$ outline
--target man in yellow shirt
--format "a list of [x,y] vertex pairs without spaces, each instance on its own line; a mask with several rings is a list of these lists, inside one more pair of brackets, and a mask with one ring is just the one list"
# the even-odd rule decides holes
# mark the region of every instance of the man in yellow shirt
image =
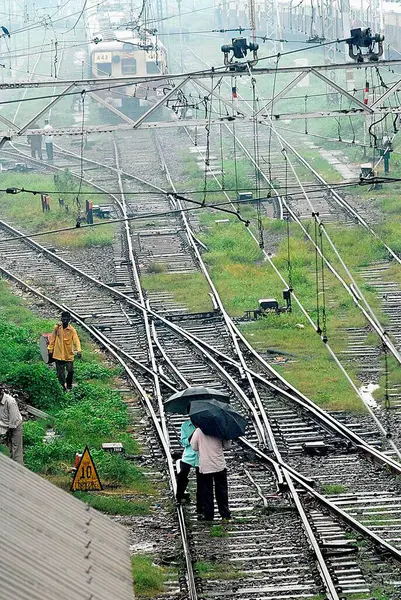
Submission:
[[56,325],[52,333],[48,347],[49,357],[54,359],[56,366],[57,377],[64,391],[71,390],[74,371],[74,354],[73,349],[75,348],[77,352],[77,357],[80,359],[82,355],[80,340],[75,329],[69,324],[71,317],[69,312],[65,311],[61,313],[61,322]]

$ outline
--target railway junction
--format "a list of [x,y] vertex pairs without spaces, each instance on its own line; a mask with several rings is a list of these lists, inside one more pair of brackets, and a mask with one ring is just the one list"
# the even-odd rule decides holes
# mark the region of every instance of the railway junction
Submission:
[[[9,524],[0,571],[16,597],[125,598],[131,585],[127,555],[130,550],[136,598],[272,600],[396,600],[401,597],[400,296],[399,122],[401,78],[399,3],[369,1],[366,6],[343,1],[219,3],[69,1],[61,5],[49,0],[42,5],[2,3],[0,131],[0,380],[27,410],[24,425],[25,468],[0,456],[3,477],[18,482],[3,489],[13,523],[22,525],[14,543]],[[170,413],[164,404],[175,393],[196,386],[217,389],[248,422],[245,431],[226,453],[231,520],[198,521],[195,503],[195,475],[190,478],[188,503],[175,503],[183,415]],[[83,343],[82,361],[76,361],[73,389],[63,394],[53,367],[40,361],[39,337],[51,329],[62,311],[68,311]],[[80,557],[88,543],[79,518],[89,512],[96,523],[93,580],[82,575]],[[98,491],[72,491],[78,500],[70,497],[86,446],[99,479]],[[52,557],[45,536],[32,537],[29,523],[39,530],[46,512],[52,525],[46,530],[60,558]],[[50,582],[64,573],[72,587],[49,594]],[[31,554],[44,559],[33,580]],[[6,585],[0,587],[0,598],[11,598]]]

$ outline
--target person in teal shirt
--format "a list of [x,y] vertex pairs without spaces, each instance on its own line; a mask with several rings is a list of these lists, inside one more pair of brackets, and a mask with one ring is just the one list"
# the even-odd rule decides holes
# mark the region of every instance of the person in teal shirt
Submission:
[[[180,442],[184,449],[183,455],[180,461],[180,469],[177,475],[177,489],[176,498],[177,502],[181,504],[183,502],[186,489],[189,481],[188,477],[191,467],[195,468],[196,472],[197,489],[196,496],[196,508],[198,515],[203,515],[203,509],[201,479],[199,472],[199,457],[198,452],[192,449],[190,442],[192,435],[196,428],[189,419],[181,425]],[[189,412],[189,405],[186,411]]]

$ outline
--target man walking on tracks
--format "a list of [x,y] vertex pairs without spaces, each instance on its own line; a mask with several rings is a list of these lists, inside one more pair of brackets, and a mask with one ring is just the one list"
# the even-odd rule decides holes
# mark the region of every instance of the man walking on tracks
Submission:
[[202,494],[204,517],[206,521],[213,521],[214,517],[214,504],[213,483],[217,503],[220,515],[222,519],[231,519],[231,515],[228,504],[228,488],[226,463],[223,450],[231,447],[232,441],[223,440],[210,436],[204,434],[198,427],[193,434],[191,440],[191,448],[199,452],[199,468],[201,476]]
[[56,366],[57,377],[64,391],[71,390],[72,386],[74,370],[74,354],[73,350],[75,346],[79,360],[82,356],[82,353],[80,341],[77,332],[70,324],[71,314],[65,310],[61,315],[61,322],[56,325],[51,335],[48,350],[50,359],[54,359]]
[[4,388],[0,385],[0,440],[4,439],[5,443],[9,446],[11,454],[11,458],[18,463],[23,464],[23,430],[22,417],[15,399],[10,395],[5,393]]

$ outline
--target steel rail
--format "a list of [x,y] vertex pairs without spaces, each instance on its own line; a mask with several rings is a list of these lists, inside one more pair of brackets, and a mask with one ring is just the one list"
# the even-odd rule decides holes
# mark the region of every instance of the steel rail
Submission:
[[[320,421],[325,414],[330,420],[325,422],[329,429],[334,430],[338,433],[341,433],[337,425],[341,425],[342,434],[360,447],[366,448],[368,445],[368,453],[373,452],[376,460],[378,459],[375,449],[369,445],[347,428],[344,429],[342,425],[328,414],[321,410],[321,414],[317,417]],[[292,390],[292,392],[308,402],[309,409],[315,412],[316,405],[304,396],[275,371],[267,362],[263,364],[269,371],[275,379],[279,379],[285,386]],[[249,369],[246,369],[256,377],[263,379],[263,383],[276,390],[276,392],[286,395],[285,390],[269,381],[262,378],[256,373]],[[242,371],[243,367],[228,356],[210,347],[209,350],[219,355],[223,360],[232,362],[238,370]],[[254,355],[264,362],[245,339],[238,328],[234,325],[237,337],[241,337],[243,343],[247,344],[248,350],[251,350]],[[338,365],[351,383],[352,381],[328,344],[325,344]],[[401,474],[400,465],[392,460],[390,467]],[[288,393],[288,398],[293,400],[299,404],[299,398]],[[303,312],[307,315],[298,299],[297,301]],[[198,338],[199,343],[205,345],[207,344]],[[382,455],[386,463],[389,459],[384,455]],[[316,327],[308,315],[310,323],[316,328]],[[352,384],[355,391],[360,395],[354,384]],[[307,407],[303,405],[304,410]]]
[[[292,389],[295,394],[295,396],[291,398],[298,403],[298,399],[297,395],[306,400],[309,404],[309,410],[315,410],[316,406],[308,399],[302,395],[299,391],[294,388],[285,380],[275,371],[269,366],[269,371],[273,373],[275,378],[282,379],[284,385],[290,389]],[[355,441],[355,435],[350,430],[347,434],[347,431],[343,430],[346,437],[355,443],[362,447],[368,446],[369,448],[368,453],[375,450],[370,446],[363,440],[357,436],[357,441]],[[139,308],[132,299],[120,292],[109,287],[109,291],[122,297],[129,303],[133,303],[136,308]],[[392,464],[388,465],[392,468],[398,469],[397,463],[396,463],[384,455],[381,455],[382,457],[381,461],[388,464],[390,460]],[[180,335],[177,330],[177,326],[172,323],[168,323],[166,319],[156,314],[156,318],[161,319],[166,325],[174,330]],[[205,343],[191,334],[185,332],[186,339],[188,340],[192,339],[197,342],[201,345],[205,345]],[[96,280],[93,280],[94,284],[106,286],[103,283]],[[107,194],[107,190],[104,190],[95,184],[91,184],[95,187],[102,190]],[[43,164],[35,159],[27,158],[38,164]],[[230,357],[224,355],[220,353],[226,360],[231,361]],[[281,393],[285,393],[280,387],[275,390]],[[38,244],[37,247],[41,248],[40,249],[48,252],[47,250]],[[267,385],[274,388],[274,386],[271,382],[267,384],[267,379],[266,381]],[[84,273],[81,271],[82,275],[85,277],[91,277]],[[209,350],[212,354],[214,352],[214,348],[209,348]],[[342,425],[337,422],[333,417],[333,421],[338,425]],[[57,260],[64,260],[59,257],[56,257]],[[61,170],[56,167],[51,167],[57,170]],[[32,239],[30,243],[36,243]],[[242,367],[236,365],[238,369]],[[108,193],[111,197],[113,194]],[[54,257],[53,253],[49,254]],[[70,268],[74,269],[71,264]],[[334,424],[332,422],[331,429]],[[374,458],[378,458],[376,454]],[[323,410],[323,414],[326,415],[326,414]],[[237,330],[237,334],[240,332]],[[327,417],[331,417],[328,414]],[[291,397],[291,393],[289,396]]]
[[[68,309],[77,323],[92,337],[98,341],[121,365],[140,394],[146,408],[150,413],[160,441],[168,459],[170,454],[166,452],[168,448],[160,425],[152,403],[147,394],[129,367],[105,337],[97,332],[93,326],[88,325],[82,317],[72,309],[66,305],[58,303],[33,287],[0,265],[0,271],[9,279],[56,308],[60,311]],[[359,532],[368,537],[378,545],[385,547],[387,551],[399,561],[401,560],[401,552],[386,542],[376,534],[357,521],[324,496],[315,491],[311,486],[311,481],[284,462],[275,459],[265,453],[242,436],[239,440],[243,445],[251,450],[260,458],[274,468],[279,467],[286,471],[290,477],[300,485],[323,505]]]
[[[315,243],[291,209],[286,201],[282,199],[278,192],[270,181],[239,138],[235,135],[233,130],[226,124],[225,125],[229,132],[233,135],[247,157],[269,185],[271,186],[279,201],[280,207],[280,218],[283,218],[283,202],[294,219],[300,226],[334,275],[345,288],[370,324],[399,363],[401,355],[388,336],[369,304],[360,290],[355,280],[340,255],[325,228],[323,228],[324,233],[340,262],[351,280],[355,290],[347,284],[322,254],[320,249]],[[401,452],[393,441],[389,439],[388,432],[360,392],[326,340],[320,335],[321,339],[325,344],[336,363],[375,421],[382,435],[386,438],[397,455],[401,459]],[[309,315],[300,302],[294,293],[293,296],[303,313],[316,330],[319,331]],[[292,170],[296,178],[305,197],[313,210],[313,207],[301,183],[291,162],[289,161]],[[271,122],[270,127],[282,144],[283,151],[285,151],[284,144],[284,138],[278,134],[277,130]],[[364,302],[370,314],[370,317],[359,303],[359,298],[355,291],[357,291],[360,297]],[[270,263],[280,278],[284,281],[270,257],[264,252]],[[189,49],[194,56],[206,64],[208,64],[191,49]],[[250,234],[257,241],[251,229],[247,228]],[[221,187],[217,177],[212,173],[215,180]],[[228,195],[222,190],[228,200]],[[251,108],[246,100],[245,104]],[[188,130],[186,130],[189,137],[190,137]],[[322,225],[321,221],[318,222]]]
[[[142,313],[150,315],[154,318],[160,320],[177,334],[185,339],[196,349],[199,354],[202,350],[198,340],[175,324],[169,321],[154,311],[147,308],[137,301],[102,282],[95,279],[88,274],[67,262],[63,258],[58,256],[31,238],[26,237],[21,240],[35,247],[44,253],[54,261],[61,262],[72,271],[89,280],[95,285],[103,287],[108,290],[111,294],[123,299],[130,305],[134,307]],[[208,358],[211,365],[226,378],[230,388],[234,393],[242,398],[243,402],[247,405],[257,424],[256,431],[263,432],[263,428],[260,423],[259,416],[253,405],[249,401],[245,394],[229,374],[226,373],[219,363],[209,353]],[[119,205],[119,201],[116,196],[97,185],[89,181],[85,180],[91,185],[108,195]],[[15,235],[19,233],[16,229],[1,220],[0,225]],[[31,159],[34,163],[41,164],[37,159]],[[62,170],[57,167],[51,167],[56,170]],[[265,444],[267,440],[262,440]]]
[[[315,557],[321,576],[322,581],[331,600],[339,600],[336,588],[314,533],[311,527],[294,485],[287,471],[284,471],[284,477],[292,498],[303,524],[307,539],[313,550]],[[203,260],[195,241],[193,232],[189,224],[186,213],[182,209],[181,199],[175,198],[181,210],[181,218],[185,229],[187,240],[195,255],[202,273],[206,279],[232,339],[236,353],[240,361],[241,367],[245,370],[247,366],[244,358],[238,344],[233,326],[232,321],[225,309],[222,301]],[[269,420],[265,411],[257,389],[252,377],[247,369],[246,376],[249,384],[251,388],[258,412],[261,416],[264,428],[267,435],[266,439],[274,455],[278,461],[282,462],[282,457],[277,445]],[[160,145],[158,145],[159,151],[162,157],[164,169],[170,184],[176,193],[175,186],[161,151]],[[280,487],[283,483],[282,469],[274,465],[275,475]]]
[[[9,279],[28,290],[59,310],[68,310],[79,325],[115,358],[124,369],[128,377],[141,397],[143,405],[150,415],[158,438],[164,452],[170,477],[170,482],[174,495],[176,490],[176,480],[173,462],[169,444],[165,437],[164,432],[153,406],[152,402],[148,395],[126,362],[120,356],[120,352],[114,349],[114,345],[104,336],[99,334],[94,327],[87,325],[82,317],[72,309],[66,305],[58,303],[37,290],[7,270],[0,266],[0,271]],[[192,563],[192,559],[190,551],[188,538],[186,530],[184,513],[182,505],[176,507],[185,560],[187,568],[187,573],[189,582],[188,591],[191,600],[197,600],[197,595]]]
[[[301,517],[304,523],[304,526],[311,544],[314,550],[325,585],[328,592],[333,600],[337,600],[338,596],[336,592],[335,587],[322,555],[320,549],[311,529],[304,511],[292,482],[286,473],[285,477],[287,484],[291,491]],[[193,240],[192,230],[188,235],[189,242],[194,246],[199,258],[200,263],[203,264],[202,259]],[[217,294],[217,292],[214,288],[215,295],[220,303],[224,315],[228,317],[224,310],[220,299]],[[132,247],[131,245],[130,259],[131,265],[135,265],[135,260],[132,254]],[[258,395],[255,386],[253,385],[254,395],[258,400]],[[277,457],[281,458],[276,446],[274,450]],[[187,221],[184,215],[184,219],[188,230],[190,229]],[[274,438],[271,431],[269,435],[274,443]],[[237,354],[242,357],[242,354],[237,347]],[[214,287],[209,277],[209,281],[212,290]],[[128,227],[127,232],[127,237],[130,237],[130,232]],[[119,178],[120,188],[122,188],[121,178]],[[208,273],[203,265],[205,273],[208,277]],[[124,195],[121,202],[125,203]],[[247,380],[252,381],[249,375]],[[124,214],[126,212],[124,203]],[[128,226],[127,221],[124,225]],[[170,183],[172,182],[169,175]],[[262,414],[266,415],[263,410]],[[161,412],[159,406],[159,412]]]
[[[371,530],[363,525],[327,498],[299,479],[297,474],[289,474],[290,478],[297,483],[323,506],[364,536],[369,538],[376,546],[383,547],[388,552],[399,562],[401,562],[401,551],[390,544]],[[254,451],[255,454],[274,467],[275,460],[264,453],[244,438],[239,438],[242,444],[246,447]],[[283,467],[284,471],[287,468]]]
[[[160,416],[156,428],[166,456],[171,486],[175,496],[176,490],[176,480],[174,466],[171,455],[169,436],[165,416],[160,385],[160,380],[166,381],[159,374],[153,350],[151,331],[148,318],[148,313],[140,282],[133,251],[129,222],[125,221],[125,236],[132,273],[139,297],[141,305],[144,309],[141,313],[145,328],[152,369],[146,369],[147,374],[151,376],[156,394]],[[189,548],[184,516],[182,506],[177,506],[178,520],[186,565],[187,581],[190,600],[197,600],[197,595],[191,555]],[[119,188],[122,193],[121,200],[114,196],[111,196],[125,218],[127,217],[126,205],[120,170],[117,146],[114,141],[116,168],[112,170],[117,174]],[[103,335],[97,334],[97,338],[119,361],[125,367],[126,365],[119,355],[118,351],[113,350],[114,345]],[[140,394],[147,404],[151,402],[137,380],[131,377],[131,371],[125,370],[135,384]],[[153,421],[157,418],[152,406],[151,415]],[[70,311],[74,318],[78,316],[74,311]],[[140,362],[136,361],[142,368],[144,367]],[[172,385],[168,383],[170,390]],[[141,183],[145,183],[142,179]]]
[[[322,496],[316,493],[305,480],[304,476],[298,473],[288,465],[282,462],[275,461],[248,442],[245,438],[241,438],[244,443],[255,451],[257,455],[274,465],[275,462],[281,467],[296,481],[305,489],[334,512],[339,515],[352,526],[374,540],[378,545],[385,547],[394,557],[400,558],[400,553],[381,538],[364,527]],[[104,336],[99,336],[72,310],[73,316],[81,325],[86,330],[102,344],[123,366],[146,402],[153,419],[164,449],[168,448],[161,428],[158,424],[158,420],[151,403],[143,389],[129,368],[113,349],[105,343]],[[4,269],[0,267],[0,270],[7,276],[59,309],[65,309],[66,307],[57,303],[36,290],[23,281]],[[308,526],[307,522],[303,525]]]
[[[158,404],[160,418],[164,435],[167,443],[170,447],[169,437],[164,410],[160,385],[153,348],[151,331],[147,311],[142,311],[142,320],[144,325],[147,342],[149,356],[153,374],[153,384],[155,391]],[[141,306],[146,309],[147,307],[140,280],[133,249],[132,241],[132,237],[129,220],[125,220],[123,225],[125,234],[125,241],[128,253],[130,270],[135,284]],[[118,184],[121,194],[121,198],[118,204],[121,210],[124,219],[128,219],[124,189],[121,177],[119,158],[117,146],[114,138],[113,143]]]
[[335,200],[338,205],[339,205],[371,234],[380,242],[394,259],[401,265],[401,259],[395,251],[391,249],[366,221],[339,193],[333,188],[330,185],[296,150],[288,141],[284,139],[278,131],[276,131],[276,135],[281,138],[283,143],[297,158],[327,189]]
[[[170,478],[170,483],[175,497],[177,489],[177,482],[170,447],[170,440],[162,398],[159,373],[153,347],[153,341],[151,327],[149,321],[149,316],[147,303],[144,296],[136,264],[132,243],[132,237],[129,220],[124,221],[125,241],[128,253],[130,269],[139,297],[139,301],[144,310],[141,313],[146,335],[148,351],[152,368],[153,389],[155,390],[159,415],[158,420],[160,423],[164,441],[163,447],[165,450]],[[184,514],[182,506],[176,506],[177,510],[180,533],[183,547],[186,566],[187,584],[190,600],[196,600],[198,599],[193,568],[193,562],[189,546]],[[113,141],[117,175],[119,188],[121,193],[121,200],[117,202],[124,217],[127,218],[127,209],[119,162],[118,148],[114,139]]]
[[[169,450],[169,446],[152,404],[146,393],[127,365],[106,341],[104,340],[105,336],[99,336],[93,327],[87,325],[74,310],[65,305],[60,305],[18,278],[0,266],[1,271],[8,277],[60,310],[69,310],[75,321],[79,323],[86,331],[101,343],[111,355],[115,357],[123,367],[140,394],[150,413],[167,458],[170,473],[171,481],[175,482],[174,468]],[[280,466],[286,466],[285,475],[286,482],[296,505],[309,541],[317,558],[320,572],[331,600],[340,600],[322,554],[307,517],[289,474],[290,473],[304,482],[305,486],[309,487],[308,482],[304,477],[282,461],[278,453],[279,462],[274,465],[275,473],[280,472]],[[182,506],[177,507],[181,537],[182,537],[188,572],[192,573],[191,584],[189,588],[191,598],[196,599],[196,586],[193,574],[191,557]],[[248,442],[249,447],[253,446]]]
[[[355,280],[344,262],[325,228],[323,228],[324,233],[336,255],[354,285],[355,290],[348,284],[322,253],[319,247],[312,238],[285,200],[282,201],[292,217],[302,229],[302,230],[332,273],[338,280],[353,300],[355,304],[392,354],[399,364],[401,364],[401,354],[391,340],[359,288]],[[242,142],[237,138],[238,143],[251,161],[268,184],[272,185],[263,171],[256,163]],[[276,131],[272,124],[270,126],[278,138],[283,140],[282,136]],[[380,429],[384,436],[388,435],[385,428],[380,423]],[[360,304],[359,299],[363,299],[368,311]],[[302,191],[309,202],[311,207],[313,207],[306,192]],[[233,131],[226,125],[230,132],[234,135]],[[375,415],[375,419],[379,424],[380,422]],[[396,448],[396,452],[401,456],[400,452]],[[360,297],[355,293],[356,289]],[[308,163],[302,159],[303,163]],[[301,189],[304,188],[300,183]],[[290,161],[291,169],[293,167]],[[276,189],[274,193],[278,194]]]
[[[284,387],[291,390],[291,393],[249,369],[251,373],[267,386],[297,403],[304,409],[315,414],[320,422],[324,422],[328,428],[342,434],[347,439],[361,448],[366,453],[395,471],[401,473],[400,465],[382,453],[377,451],[357,435],[317,406],[281,376],[256,353],[237,328],[237,333],[260,364],[271,373],[274,379],[279,380]],[[221,359],[232,363],[236,368],[241,370],[242,366],[230,357],[215,349],[199,338],[183,330],[178,326],[151,309],[148,313],[162,322],[179,336],[183,337],[190,343],[194,343],[199,352],[201,346],[209,350],[210,355],[215,354]],[[31,239],[29,243],[49,255],[52,259],[63,263],[71,270],[90,280],[96,285],[106,288],[113,295],[120,298],[138,310],[145,310],[136,301],[119,291],[100,282],[51,252]],[[21,235],[18,231],[8,225],[3,224],[16,235]],[[215,363],[219,371],[219,362]]]
[[[321,339],[324,343],[330,354],[350,384],[353,389],[366,407],[375,421],[380,431],[385,438],[388,439],[387,431],[382,424],[371,408],[366,402],[358,389],[344,367],[327,341],[323,341],[323,336],[320,334]],[[273,185],[267,177],[256,164],[249,152],[238,137],[235,136],[237,141],[250,161],[259,169],[259,171],[278,196],[278,194]],[[304,307],[296,295],[293,292],[292,295],[304,315],[316,331],[319,330]],[[263,251],[266,258],[274,269],[276,273],[288,288],[288,284],[284,279],[272,260],[267,253]],[[400,456],[400,452],[397,446],[390,440],[389,442],[398,456]],[[250,227],[248,231],[257,244],[257,240]],[[233,324],[235,328],[237,336],[241,335],[239,329]],[[350,287],[353,300],[355,300],[355,295]],[[215,181],[220,185],[217,177],[213,174]],[[222,190],[228,200],[231,200],[224,190]],[[234,132],[227,126],[231,134],[234,135]],[[308,233],[305,230],[305,234],[311,239]],[[188,137],[192,138],[187,130]],[[282,203],[279,204],[282,208]],[[287,203],[285,204],[288,210]],[[294,219],[297,219],[294,214]],[[202,155],[201,151],[198,152]],[[319,254],[320,249],[318,248]]]
[[[284,473],[287,484],[302,520],[309,540],[315,553],[324,583],[328,592],[332,598],[338,598],[336,590],[316,539],[310,525],[292,481],[287,472]],[[232,322],[225,310],[223,304],[203,261],[196,244],[193,239],[193,233],[190,227],[185,213],[183,211],[181,215],[187,235],[187,238],[195,253],[199,264],[202,271],[207,280],[216,302],[223,315],[227,327],[231,333],[233,339],[236,339],[236,334],[232,326]],[[265,417],[264,421],[272,447],[276,459],[281,460],[281,456],[275,443],[275,439],[265,412],[262,405],[262,413]],[[248,370],[247,372],[248,378],[257,404],[261,403],[259,396]],[[247,367],[237,343],[234,343],[237,354],[240,358],[240,364],[243,369]],[[174,186],[172,179],[168,171],[165,161],[163,160],[164,169],[169,179],[170,185]],[[401,556],[395,549],[391,549],[399,556]],[[178,204],[182,208],[180,200],[178,198]]]

